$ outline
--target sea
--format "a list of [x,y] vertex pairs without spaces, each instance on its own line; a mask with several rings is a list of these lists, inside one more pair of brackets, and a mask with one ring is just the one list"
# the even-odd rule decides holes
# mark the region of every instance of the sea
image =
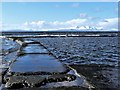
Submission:
[[[42,32],[42,34],[40,33],[41,34],[30,33],[29,35],[25,34],[24,35],[12,33],[7,34],[3,34],[2,38],[0,38],[2,47],[0,53],[1,58],[2,56],[2,63],[1,67],[7,66],[11,59],[15,57],[12,55],[16,55],[16,49],[20,47],[13,39],[12,41],[9,39],[16,38],[21,38],[25,40],[33,40],[39,42],[47,48],[53,55],[55,57],[61,62],[75,69],[78,73],[83,75],[91,84],[99,89],[102,88],[109,88],[109,90],[118,90],[119,86],[120,86],[119,81],[120,81],[119,66],[119,57],[120,53],[119,38],[117,34],[116,36],[116,32],[114,33],[105,33],[103,32],[99,34],[99,32],[95,33],[84,34],[85,32],[81,34],[82,33],[70,33],[66,35],[66,33],[64,34],[63,32],[59,34],[57,31],[57,34],[52,32],[52,36],[51,33],[47,34]],[[9,53],[9,56],[6,55]]]

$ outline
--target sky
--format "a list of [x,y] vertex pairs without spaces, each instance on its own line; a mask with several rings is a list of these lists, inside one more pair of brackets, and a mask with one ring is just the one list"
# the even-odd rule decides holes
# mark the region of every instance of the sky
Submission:
[[[0,26],[1,30],[15,30],[19,29],[24,30],[47,30],[66,29],[73,29],[77,27],[78,26],[80,30],[94,28],[94,29],[107,30],[116,30],[119,28],[117,27],[118,21],[118,3],[116,2],[2,2],[1,4],[0,2],[0,6],[2,6],[2,12],[0,12]],[[18,0],[20,1],[22,0]]]
[[2,0],[2,2],[118,2],[120,0]]

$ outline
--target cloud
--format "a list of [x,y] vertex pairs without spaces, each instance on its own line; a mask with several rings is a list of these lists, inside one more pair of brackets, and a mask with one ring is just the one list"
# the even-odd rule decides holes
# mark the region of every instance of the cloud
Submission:
[[118,18],[112,18],[108,19],[105,19],[105,20],[98,23],[97,26],[99,26],[105,29],[112,30],[118,29]]
[[85,25],[83,24],[88,20],[86,19],[81,19],[77,18],[79,19],[74,19],[63,22],[55,21],[51,22],[41,21],[27,22],[26,21],[23,25],[25,30],[26,29],[31,29],[35,30],[42,29],[56,29],[67,28],[79,26]]
[[111,30],[117,30],[118,28],[118,18],[113,18],[105,19],[101,21],[102,20],[94,21],[93,19],[77,18],[78,19],[74,19],[63,22],[57,21],[49,22],[45,21],[41,21],[27,22],[23,24],[25,25],[23,25],[25,29],[39,30],[46,29],[46,30],[49,29],[61,29],[65,28],[63,29],[67,29],[69,28],[74,29],[78,26],[82,29],[84,26],[98,28],[98,29]]
[[59,21],[51,21],[47,22],[49,21],[40,20],[38,21],[26,22],[22,24],[5,24],[1,25],[0,23],[0,27],[1,27],[5,30],[12,30],[16,29],[27,30],[35,30],[35,31],[39,30],[37,31],[42,30],[48,30],[46,31],[51,30],[66,29],[76,29],[77,25],[79,28],[80,29],[87,29],[91,28],[90,29],[92,28],[96,30],[96,29],[111,30],[118,30],[118,18],[110,18],[102,20],[100,19],[96,20],[98,21],[94,20],[94,18],[75,18],[77,19],[68,20],[63,22]]

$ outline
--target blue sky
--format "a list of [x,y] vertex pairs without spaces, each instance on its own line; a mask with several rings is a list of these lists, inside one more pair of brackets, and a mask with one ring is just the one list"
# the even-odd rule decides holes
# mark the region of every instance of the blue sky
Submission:
[[[118,16],[118,12],[117,11],[118,7],[118,3],[116,2],[3,2],[2,5],[2,19],[3,29],[35,29],[33,30],[42,29],[52,29],[69,28],[74,27],[74,23],[75,25],[76,26],[83,27],[84,23],[86,23],[85,26],[87,26],[91,25],[94,27],[105,28],[103,27],[105,26],[100,26],[102,22],[106,25],[105,27],[110,26],[106,23],[112,23],[117,24],[114,22]],[[93,25],[97,23],[100,23],[100,25]],[[116,29],[114,25],[112,24],[114,30],[115,29]],[[59,25],[60,27],[60,28],[58,27]]]

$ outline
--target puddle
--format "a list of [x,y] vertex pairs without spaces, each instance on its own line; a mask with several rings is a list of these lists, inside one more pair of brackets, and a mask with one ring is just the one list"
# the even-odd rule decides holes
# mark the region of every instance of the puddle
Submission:
[[38,44],[28,44],[27,47],[22,48],[22,50],[20,50],[26,53],[48,53],[48,51]]
[[11,73],[12,72],[18,73],[16,72],[20,73],[29,72],[34,72],[32,73],[37,72],[47,72],[54,73],[52,72],[58,73],[66,71],[66,67],[63,66],[63,64],[56,60],[55,59],[55,58],[49,55],[43,54],[45,55],[37,54],[39,55],[33,54],[28,54],[17,58],[16,62],[13,63],[10,69]]

